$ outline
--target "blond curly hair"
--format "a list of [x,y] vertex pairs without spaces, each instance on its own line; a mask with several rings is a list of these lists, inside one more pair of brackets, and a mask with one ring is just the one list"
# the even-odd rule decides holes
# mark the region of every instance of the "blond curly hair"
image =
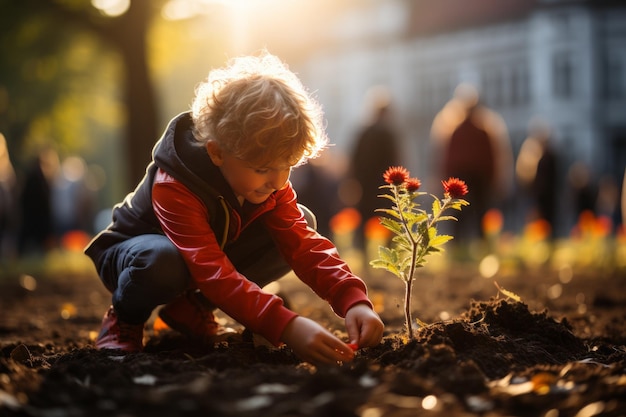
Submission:
[[206,80],[199,84],[191,107],[195,138],[202,143],[213,141],[222,149],[241,159],[261,166],[277,160],[285,161],[294,167],[318,155],[328,142],[323,123],[323,113],[319,104],[307,91],[298,78],[280,59],[264,50],[259,55],[234,58],[225,67],[211,70]]

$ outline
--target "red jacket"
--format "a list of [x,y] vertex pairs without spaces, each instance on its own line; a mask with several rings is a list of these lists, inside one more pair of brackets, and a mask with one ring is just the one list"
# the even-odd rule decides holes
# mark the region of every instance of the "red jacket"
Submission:
[[[218,240],[209,222],[209,213],[204,203],[184,185],[160,168],[156,174],[152,191],[152,200],[154,211],[164,233],[171,240],[181,253],[196,285],[209,300],[227,314],[254,332],[262,335],[274,344],[278,344],[286,325],[297,315],[284,306],[281,298],[266,292],[238,272],[221,249]],[[371,304],[367,297],[365,283],[351,272],[347,264],[340,259],[334,245],[309,227],[297,205],[295,192],[289,183],[286,187],[274,193],[263,204],[258,205],[244,225],[238,212],[230,208],[231,223],[229,239],[236,239],[243,228],[260,216],[284,256],[298,277],[331,305],[337,315],[344,317],[349,308],[358,303]]]

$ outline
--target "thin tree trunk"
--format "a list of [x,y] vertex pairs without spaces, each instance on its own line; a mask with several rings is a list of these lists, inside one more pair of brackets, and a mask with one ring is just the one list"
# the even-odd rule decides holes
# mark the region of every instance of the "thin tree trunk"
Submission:
[[136,0],[131,2],[131,7],[116,27],[117,31],[111,34],[122,55],[126,71],[125,99],[127,106],[126,137],[127,179],[132,187],[143,177],[147,163],[150,161],[152,148],[158,138],[157,119],[157,105],[148,67],[146,36],[151,15],[149,0]]

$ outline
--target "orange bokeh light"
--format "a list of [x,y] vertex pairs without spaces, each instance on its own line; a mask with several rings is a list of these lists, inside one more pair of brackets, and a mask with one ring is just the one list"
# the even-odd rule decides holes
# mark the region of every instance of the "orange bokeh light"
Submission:
[[613,228],[613,223],[611,219],[607,216],[598,216],[596,220],[594,227],[594,236],[599,237],[606,237],[610,235]]
[[596,217],[592,211],[586,210],[579,215],[578,221],[572,230],[571,234],[573,238],[594,237],[606,237],[611,234],[613,227],[613,222],[608,216],[600,216]]
[[482,227],[484,232],[489,235],[496,234],[500,233],[503,227],[504,220],[503,215],[501,211],[497,209],[490,209],[484,214],[482,221]]
[[354,232],[361,222],[361,216],[359,212],[354,208],[345,208],[332,217],[329,223],[331,229],[333,233],[339,235]]
[[372,217],[366,221],[364,228],[364,234],[367,240],[384,241],[390,239],[391,233],[387,228],[382,225],[377,217]]
[[82,252],[89,242],[91,238],[88,234],[83,231],[77,230],[73,230],[64,234],[61,239],[61,245],[64,249],[75,252]]
[[524,232],[524,236],[529,240],[535,242],[546,240],[550,236],[551,232],[551,226],[549,222],[544,219],[539,219],[531,222],[526,225]]

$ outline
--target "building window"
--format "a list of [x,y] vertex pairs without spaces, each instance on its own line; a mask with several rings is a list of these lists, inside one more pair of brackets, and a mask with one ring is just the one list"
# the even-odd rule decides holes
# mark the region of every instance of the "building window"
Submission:
[[626,98],[626,77],[625,64],[626,58],[615,54],[611,55],[610,54],[606,57],[605,64],[605,73],[603,77],[604,83],[604,93],[606,99],[613,100],[617,100]]
[[501,107],[507,103],[507,99],[506,88],[507,90],[505,75],[502,67],[495,66],[484,67],[481,76],[481,81],[482,89],[481,96],[485,104],[492,107]]
[[488,106],[492,106],[495,101],[493,85],[493,79],[492,72],[493,72],[491,68],[483,68],[481,75],[481,90],[480,94],[482,102]]
[[530,93],[529,74],[527,66],[523,63],[520,63],[512,68],[511,79],[511,103],[514,105],[522,105],[527,104],[530,100]]
[[493,76],[492,83],[493,93],[493,105],[496,107],[502,107],[505,103],[505,91],[504,93],[505,83],[503,77],[503,73],[500,67],[494,71]]
[[421,76],[418,85],[419,86],[417,95],[419,98],[419,105],[421,112],[426,113],[434,108],[434,95],[431,77],[425,76]]
[[560,13],[555,13],[551,15],[551,26],[555,34],[562,39],[567,39],[570,35],[572,31],[572,19],[570,14],[566,12]]
[[574,70],[571,53],[567,51],[559,51],[554,54],[553,59],[553,77],[552,81],[553,89],[553,93],[556,98],[567,99],[573,97],[573,86]]
[[450,74],[443,71],[439,73],[432,73],[422,76],[420,80],[420,97],[422,109],[426,112],[435,112],[441,109],[452,96],[452,92],[455,86],[452,81]]

